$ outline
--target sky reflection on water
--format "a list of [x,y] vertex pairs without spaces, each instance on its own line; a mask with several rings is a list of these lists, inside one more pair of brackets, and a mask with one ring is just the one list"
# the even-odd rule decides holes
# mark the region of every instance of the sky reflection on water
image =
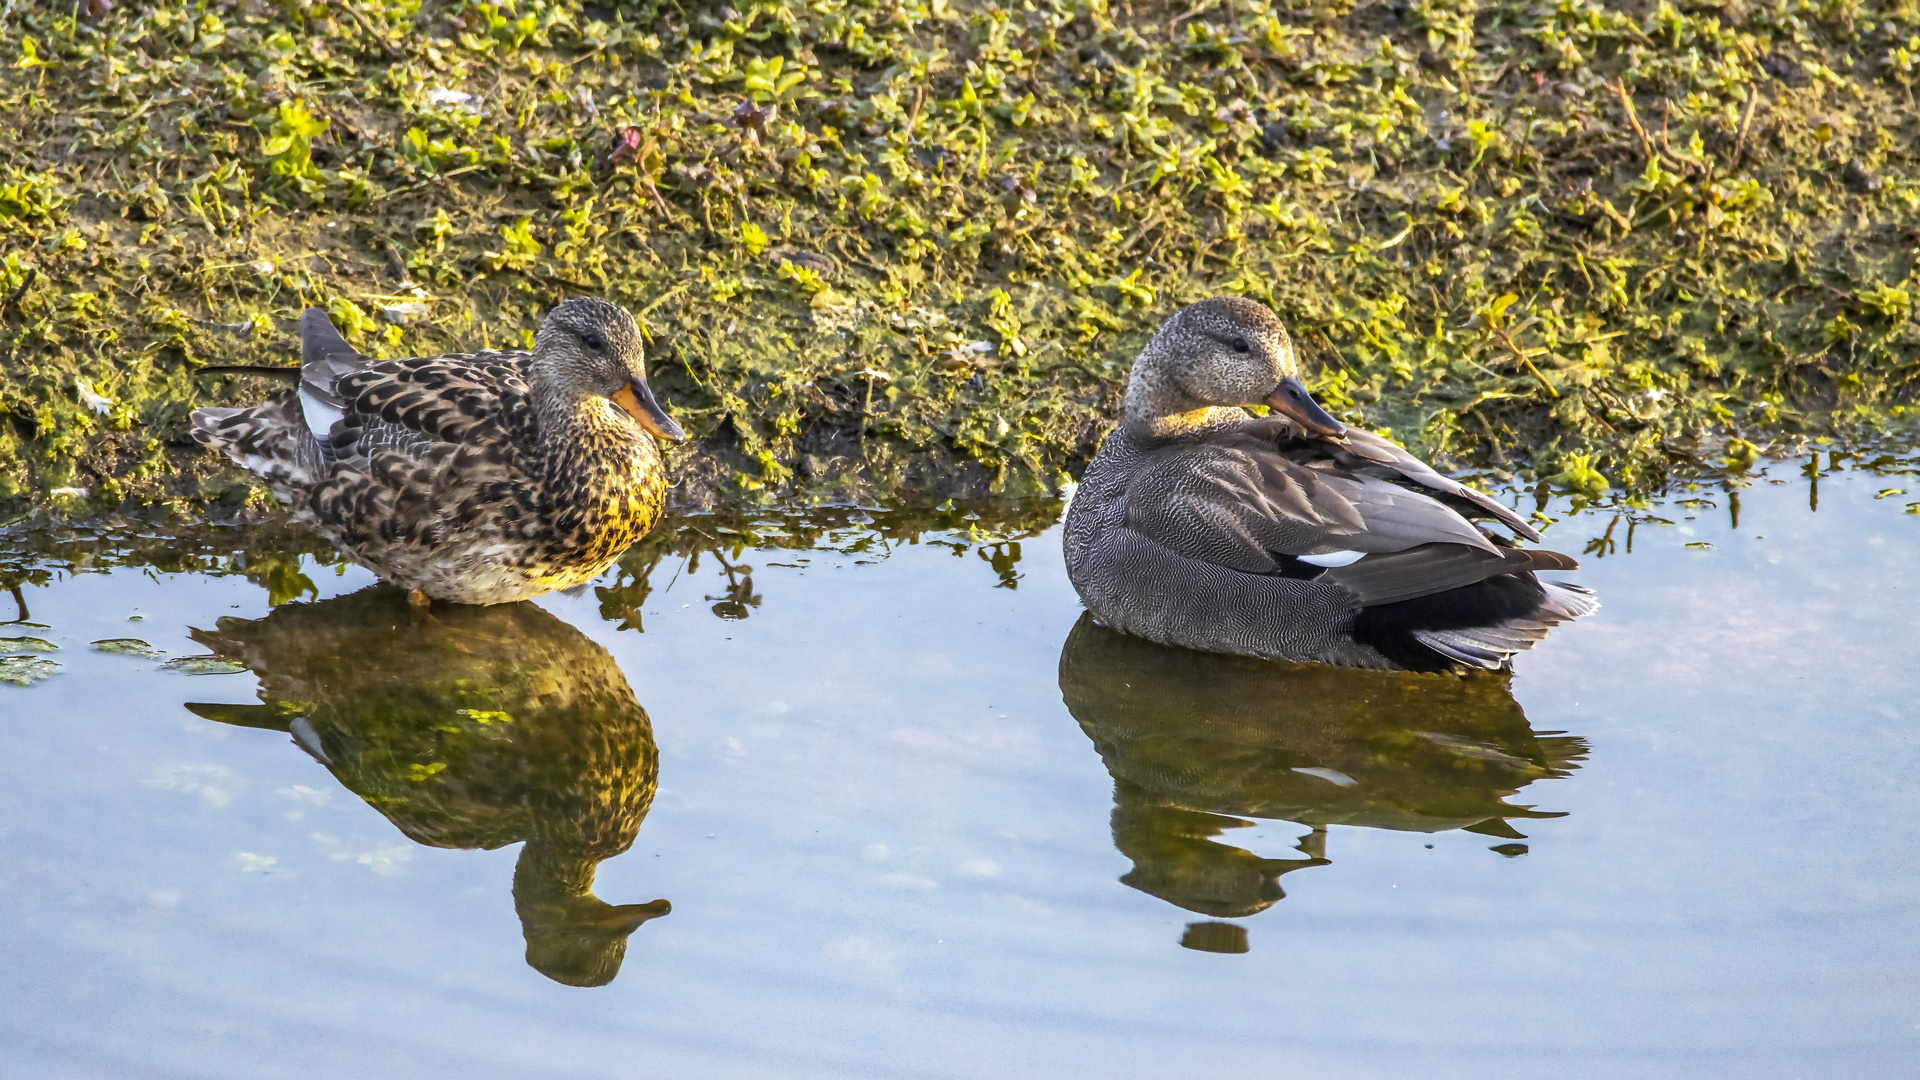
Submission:
[[[1511,678],[1442,680],[1245,663],[1160,649],[1083,624],[1043,515],[931,533],[843,516],[826,532],[691,519],[719,548],[666,542],[582,594],[414,627],[363,572],[255,554],[244,575],[209,576],[223,542],[170,569],[67,573],[71,552],[1,562],[39,627],[0,627],[56,644],[57,675],[0,691],[0,883],[13,917],[0,928],[0,1072],[26,1076],[636,1075],[783,1076],[1339,1075],[1344,1076],[1910,1076],[1920,1063],[1920,890],[1913,603],[1920,529],[1903,477],[1827,470],[1811,475],[1786,462],[1738,494],[1705,490],[1621,515],[1551,508],[1550,547],[1579,551],[1604,608],[1521,657]],[[203,654],[241,658],[251,673],[184,675],[165,661]],[[99,651],[88,643],[131,636],[167,655]]]

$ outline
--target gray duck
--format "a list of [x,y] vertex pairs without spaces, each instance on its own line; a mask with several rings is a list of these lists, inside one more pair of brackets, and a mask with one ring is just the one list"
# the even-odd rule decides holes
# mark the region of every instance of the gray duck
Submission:
[[[1303,389],[1289,333],[1268,307],[1244,298],[1225,297],[1196,302],[1173,315],[1141,351],[1132,368],[1120,422],[1090,463],[1068,508],[1063,541],[1068,575],[1091,614],[1109,627],[1163,644],[1264,658],[1422,671],[1498,668],[1542,638],[1552,626],[1596,611],[1598,601],[1582,586],[1538,578],[1536,571],[1577,569],[1575,560],[1556,552],[1523,548],[1475,522],[1493,520],[1529,542],[1540,535],[1510,508],[1441,474],[1390,441],[1333,419]],[[1242,406],[1267,405],[1273,413],[1256,419]]]
[[202,408],[192,415],[193,435],[261,477],[302,523],[316,530],[356,562],[406,590],[416,605],[434,599],[473,604],[508,603],[591,581],[659,519],[666,502],[665,465],[656,441],[686,438],[647,386],[641,332],[628,312],[601,299],[564,301],[548,314],[531,351],[492,351],[374,362],[351,348],[319,308],[302,314],[302,367],[230,369],[298,379],[297,388],[251,408]]
[[610,905],[592,892],[598,864],[631,848],[658,786],[658,754],[648,716],[610,653],[574,628],[534,604],[450,608],[421,619],[391,587],[377,586],[315,603],[284,603],[263,619],[221,618],[213,630],[193,629],[193,638],[220,656],[244,662],[259,678],[261,705],[187,703],[194,714],[223,723],[283,732],[410,839],[437,848],[489,850],[524,841],[511,884],[531,966],[558,982],[578,986],[605,985],[619,972],[632,931],[671,910],[668,901]]
[[[1280,875],[1327,864],[1327,830],[1334,825],[1433,834],[1457,829],[1506,840],[1526,839],[1511,823],[1565,816],[1506,801],[1538,781],[1569,776],[1587,756],[1587,743],[1576,736],[1533,730],[1503,674],[1448,680],[1412,679],[1396,673],[1200,654],[1156,645],[1100,626],[1084,613],[1061,648],[1058,679],[1065,705],[1100,755],[1114,781],[1113,841],[1134,866],[1121,882],[1191,911],[1220,919],[1251,916],[1283,898]],[[1248,819],[1295,822],[1312,830],[1298,845],[1303,858],[1264,858],[1231,843],[1231,832],[1254,824]]]

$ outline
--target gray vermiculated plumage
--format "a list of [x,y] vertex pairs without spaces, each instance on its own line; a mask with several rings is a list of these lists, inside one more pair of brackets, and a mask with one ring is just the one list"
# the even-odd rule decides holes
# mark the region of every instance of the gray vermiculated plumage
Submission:
[[656,521],[665,504],[664,461],[654,438],[682,438],[646,387],[640,331],[626,311],[604,301],[576,298],[551,311],[531,352],[491,351],[375,362],[352,349],[318,308],[302,316],[302,361],[297,388],[250,409],[201,409],[194,414],[194,436],[259,475],[299,519],[386,580],[438,599],[485,605],[523,599],[590,581]]
[[[1588,750],[1581,739],[1532,729],[1501,673],[1462,679],[1409,679],[1391,673],[1207,655],[1157,646],[1081,617],[1061,648],[1058,679],[1063,701],[1114,779],[1112,834],[1117,851],[1134,864],[1121,882],[1180,907],[1220,919],[1250,916],[1282,899],[1281,875],[1329,863],[1326,828],[1334,825],[1431,833],[1464,828],[1486,835],[1512,834],[1510,822],[1563,816],[1507,801],[1531,783],[1575,771]],[[1299,823],[1314,829],[1287,858],[1242,849],[1249,818]]]
[[[1380,436],[1339,425],[1286,389],[1298,373],[1290,339],[1278,319],[1262,305],[1239,298],[1217,298],[1177,312],[1142,352],[1132,371],[1122,421],[1087,468],[1067,514],[1064,543],[1069,576],[1091,612],[1108,626],[1154,641],[1215,652],[1385,668],[1497,667],[1544,636],[1550,627],[1597,609],[1591,593],[1579,586],[1538,580],[1534,571],[1577,569],[1576,561],[1558,553],[1517,548],[1476,525],[1476,519],[1497,521],[1524,539],[1538,541],[1538,533],[1509,508],[1448,478]],[[1264,402],[1297,412],[1255,419],[1237,406]]]

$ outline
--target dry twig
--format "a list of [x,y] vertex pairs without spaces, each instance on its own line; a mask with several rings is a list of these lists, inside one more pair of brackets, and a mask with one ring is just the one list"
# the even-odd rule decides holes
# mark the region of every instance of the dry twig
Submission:
[[1623,79],[1618,79],[1607,86],[1612,90],[1622,103],[1629,124],[1640,142],[1648,161],[1658,160],[1659,154],[1651,138],[1639,119],[1637,112],[1625,87]]

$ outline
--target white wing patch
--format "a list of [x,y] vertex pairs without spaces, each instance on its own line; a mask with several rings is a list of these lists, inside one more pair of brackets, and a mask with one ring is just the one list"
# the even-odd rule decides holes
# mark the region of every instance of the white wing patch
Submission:
[[329,438],[334,424],[343,418],[344,410],[327,402],[303,383],[299,390],[299,399],[305,423],[316,439],[324,442]]
[[1349,565],[1364,557],[1366,553],[1352,550],[1340,550],[1321,554],[1297,556],[1298,561],[1325,568],[1335,568]]
[[1340,787],[1348,787],[1357,785],[1358,781],[1348,775],[1333,769],[1321,767],[1294,767],[1290,771],[1300,774],[1319,778]]

